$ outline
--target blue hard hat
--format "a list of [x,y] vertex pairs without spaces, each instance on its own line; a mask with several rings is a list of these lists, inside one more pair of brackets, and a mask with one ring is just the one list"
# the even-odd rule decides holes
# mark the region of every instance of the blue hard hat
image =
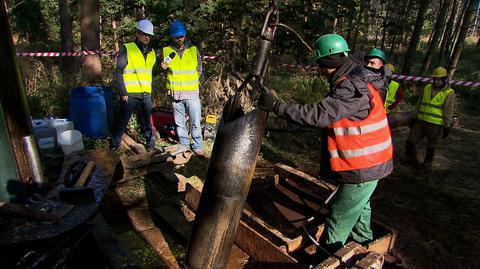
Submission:
[[171,36],[176,37],[184,36],[187,34],[186,27],[184,23],[178,20],[176,20],[172,22],[170,26],[170,30],[169,32]]
[[138,30],[146,34],[154,36],[153,29],[153,25],[151,21],[147,19],[143,19],[139,21],[138,20],[136,27]]

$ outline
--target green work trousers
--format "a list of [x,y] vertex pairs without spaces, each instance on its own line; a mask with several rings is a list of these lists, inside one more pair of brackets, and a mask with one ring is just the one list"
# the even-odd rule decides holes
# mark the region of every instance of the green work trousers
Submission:
[[353,240],[361,244],[369,241],[373,239],[373,234],[370,225],[371,215],[370,198],[376,188],[378,180],[374,180],[358,184],[341,184],[331,203],[331,211],[326,220],[325,229],[322,236],[323,238],[322,242],[329,251],[334,252],[342,247],[345,244],[350,234]]

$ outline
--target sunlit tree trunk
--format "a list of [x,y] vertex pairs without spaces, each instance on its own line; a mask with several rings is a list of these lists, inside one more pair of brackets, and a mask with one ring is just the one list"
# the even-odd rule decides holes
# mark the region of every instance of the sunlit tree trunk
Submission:
[[[81,32],[82,50],[88,50],[92,51],[96,50],[100,50],[100,33],[99,28],[100,24],[99,7],[99,0],[81,0]],[[83,80],[88,84],[102,84],[102,67],[99,53],[94,55],[88,55],[83,57],[82,62],[82,72]]]
[[457,65],[463,46],[468,30],[473,19],[475,15],[476,10],[475,10],[480,0],[469,0],[464,13],[464,17],[462,21],[462,24],[459,31],[458,38],[455,43],[455,45],[452,51],[452,55],[450,59],[448,67],[449,75],[449,79],[452,78],[456,70]]
[[443,0],[442,4],[440,8],[438,16],[436,20],[432,37],[424,59],[422,65],[420,73],[421,74],[428,70],[429,69],[433,53],[438,47],[438,42],[445,25],[446,17],[451,1],[449,0]]
[[402,69],[402,74],[408,74],[411,72],[411,68],[413,63],[413,58],[419,42],[422,29],[424,24],[425,18],[426,13],[431,0],[421,0],[420,3],[413,32],[410,41],[407,51],[405,55],[404,62]]
[[111,19],[111,25],[113,34],[114,50],[116,52],[120,51],[119,50],[119,46],[117,32],[117,23],[112,14]]

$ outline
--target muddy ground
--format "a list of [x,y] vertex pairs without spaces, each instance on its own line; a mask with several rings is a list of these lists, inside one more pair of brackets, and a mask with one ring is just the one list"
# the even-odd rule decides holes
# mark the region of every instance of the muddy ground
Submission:
[[[399,263],[388,268],[480,268],[479,248],[480,244],[480,199],[479,195],[480,185],[480,117],[475,116],[461,115],[460,122],[461,126],[451,131],[450,135],[437,149],[433,167],[429,171],[406,166],[402,161],[404,154],[404,142],[409,130],[406,126],[393,131],[395,150],[395,170],[390,176],[380,181],[379,185],[372,199],[373,218],[398,231],[398,238],[394,254],[399,259]],[[319,131],[307,129],[295,132],[269,132],[262,147],[261,158],[272,163],[281,162],[313,175],[318,175],[319,141]],[[110,194],[102,207],[102,211],[116,234],[132,255],[134,262],[143,268],[164,268],[163,264],[148,246],[136,236],[121,208],[113,202],[115,197]],[[175,200],[175,196],[161,191],[150,185],[158,179],[151,177],[141,182],[134,183],[131,188],[145,188],[151,202],[158,205]],[[180,172],[189,177],[195,176],[203,180],[209,160],[193,158]],[[185,252],[185,242],[169,235],[167,230],[166,237],[177,259],[181,265]],[[419,146],[419,158],[423,159],[425,151],[425,143]],[[254,268],[254,261],[248,263]]]

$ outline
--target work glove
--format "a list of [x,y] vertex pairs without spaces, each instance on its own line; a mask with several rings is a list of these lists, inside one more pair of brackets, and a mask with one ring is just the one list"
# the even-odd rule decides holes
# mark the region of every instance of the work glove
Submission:
[[270,92],[266,87],[262,86],[261,93],[257,102],[258,108],[267,112],[273,112],[276,100],[276,99]]
[[441,138],[444,139],[448,137],[450,130],[450,128],[449,127],[445,127],[443,130],[443,132]]

